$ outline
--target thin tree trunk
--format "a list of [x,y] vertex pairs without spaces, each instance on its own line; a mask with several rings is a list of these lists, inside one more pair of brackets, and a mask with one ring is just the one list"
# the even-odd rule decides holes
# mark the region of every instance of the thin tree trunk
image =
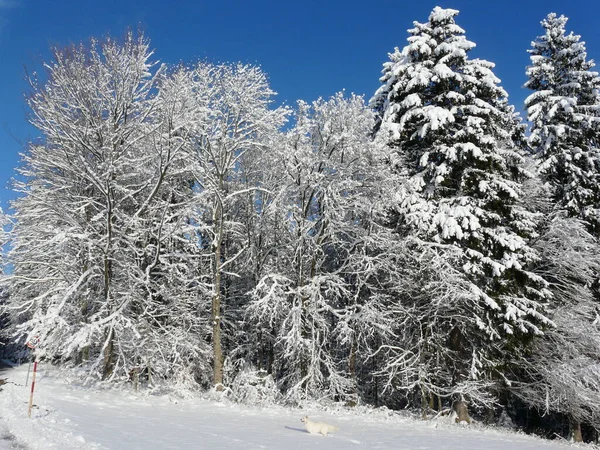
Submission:
[[[301,328],[302,336],[304,342],[308,342],[310,338],[309,329],[307,321],[307,315],[306,311],[308,302],[305,296],[301,296],[301,316],[300,320],[302,329]],[[301,354],[300,369],[300,374],[302,381],[302,387],[305,391],[307,387],[308,365],[308,352],[304,352]]]
[[213,382],[218,390],[222,390],[223,374],[223,358],[221,342],[221,319],[220,315],[221,305],[221,275],[220,268],[221,248],[220,241],[216,245],[214,256],[214,264],[215,268],[211,315],[213,328],[212,329],[214,362],[213,373]]
[[115,333],[112,327],[109,331],[106,342],[103,355],[103,362],[102,379],[105,380],[109,378],[112,374],[114,369],[114,341]]
[[268,354],[267,373],[269,374],[273,374],[273,366],[275,358],[274,349],[272,342],[269,342],[268,347]]
[[[107,240],[105,248],[103,273],[104,281],[104,301],[110,310],[111,286],[112,268],[111,257],[112,235],[112,228],[113,216],[112,201],[110,195],[110,185],[107,181],[107,223]],[[111,327],[108,333],[107,339],[103,355],[103,363],[102,380],[108,379],[112,374],[114,367],[114,359],[113,357],[115,330]]]
[[[304,239],[302,236],[301,227],[298,227],[297,233],[297,237],[302,253],[297,256],[296,272],[297,274],[297,286],[300,290],[304,285],[304,277],[302,263],[302,257],[304,253]],[[299,295],[301,307],[300,315],[301,333],[304,342],[308,342],[309,338],[306,308],[307,310],[307,300],[303,295]],[[307,352],[302,352],[300,359],[300,378],[303,380],[302,385],[302,389],[306,389],[306,379],[308,372],[308,364],[307,360],[308,356]]]
[[356,329],[354,329],[354,334],[352,339],[350,351],[349,355],[348,368],[348,374],[352,384],[350,394],[351,398],[346,402],[346,406],[355,407],[358,403],[358,381],[356,372],[357,350],[358,343],[357,342],[357,336]]
[[[379,388],[379,384],[378,382],[379,378],[375,375],[379,370],[377,362],[378,360],[378,356],[376,353],[372,358],[372,366],[371,375],[374,382],[373,385],[374,385],[373,402],[375,407],[379,407],[379,396],[378,392]],[[380,348],[381,344],[376,336],[375,341],[374,348]]]
[[[212,323],[212,330],[213,352],[214,361],[213,368],[213,383],[218,391],[223,390],[223,355],[221,341],[221,305],[222,301],[221,286],[221,256],[223,236],[223,212],[220,198],[215,198],[215,208],[213,214],[213,224],[215,231],[213,246],[213,289],[211,315]],[[221,194],[223,190],[223,181],[221,177],[219,184],[219,191],[217,195]]]
[[350,378],[352,382],[352,390],[351,395],[354,398],[346,403],[350,406],[355,406],[358,402],[358,383],[356,371],[357,349],[357,342],[356,331],[352,339],[352,340],[349,358],[348,369]]
[[263,369],[264,365],[265,355],[264,357],[266,343],[263,337],[263,333],[259,331],[258,335],[257,344],[257,369],[259,372]]

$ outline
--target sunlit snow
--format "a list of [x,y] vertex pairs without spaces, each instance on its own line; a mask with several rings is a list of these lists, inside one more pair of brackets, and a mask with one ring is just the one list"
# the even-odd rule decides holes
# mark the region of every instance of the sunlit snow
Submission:
[[[507,429],[487,429],[477,424],[463,427],[444,421],[421,421],[384,409],[377,410],[355,409],[324,410],[242,406],[230,402],[196,398],[183,399],[170,395],[149,395],[145,392],[135,393],[131,390],[95,390],[65,382],[54,369],[40,365],[31,420],[26,416],[30,387],[25,385],[28,365],[23,365],[3,372],[2,377],[7,377],[9,382],[0,393],[0,432],[12,440],[0,440],[0,448],[52,449],[117,449],[121,450],[178,449],[365,449],[373,450],[382,449],[412,450],[416,449],[507,450],[556,450],[569,448],[564,444],[515,433]],[[330,436],[310,435],[299,420],[306,414],[315,419],[339,427],[339,431]]]

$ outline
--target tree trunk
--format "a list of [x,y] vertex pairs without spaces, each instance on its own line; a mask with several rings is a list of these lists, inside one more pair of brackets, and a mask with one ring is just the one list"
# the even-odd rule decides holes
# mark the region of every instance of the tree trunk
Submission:
[[429,407],[430,411],[434,411],[436,407],[435,402],[436,397],[434,393],[430,392],[429,395],[428,400],[429,398]]
[[[306,311],[307,307],[307,301],[306,297],[302,296],[300,300],[301,302],[301,332],[304,342],[309,342],[310,338],[309,328],[307,322],[307,315]],[[308,368],[308,360],[309,356],[308,352],[304,352],[301,354],[300,367],[300,376],[302,380],[302,389],[306,391],[308,384],[307,385]]]
[[455,422],[458,423],[464,422],[468,424],[472,423],[468,411],[467,403],[462,396],[458,397],[454,404],[454,408],[457,415]]
[[220,244],[215,252],[216,268],[212,300],[212,308],[211,312],[212,320],[213,353],[214,357],[213,376],[213,382],[218,391],[223,389],[223,356],[221,342],[221,318],[220,314],[221,306],[221,294],[220,290],[221,286],[221,277],[219,265],[220,253]]
[[[457,384],[462,380],[467,378],[467,370],[463,361],[464,345],[464,337],[458,326],[455,326],[450,333],[448,345],[450,349],[454,352],[456,360],[455,371],[453,377],[453,384]],[[454,409],[457,414],[456,423],[466,422],[466,423],[470,424],[471,420],[469,415],[467,403],[463,395],[461,394],[456,396],[454,403]]]
[[213,334],[213,352],[214,356],[213,379],[213,383],[218,391],[223,390],[223,356],[221,343],[220,316],[220,307],[221,301],[220,294],[214,292],[212,302],[212,322],[213,326],[212,330]]
[[494,424],[495,420],[495,412],[493,408],[489,407],[487,409],[486,407],[485,422],[487,425],[491,425]]
[[275,358],[274,346],[272,342],[271,341],[268,345],[268,354],[267,373],[269,374],[273,374],[273,366]]
[[85,345],[77,354],[76,361],[77,364],[83,364],[88,362],[89,360],[89,353],[90,349],[89,345]]
[[104,361],[102,375],[102,379],[105,380],[109,378],[112,374],[114,369],[114,341],[115,335],[113,327],[109,331],[106,342],[106,345],[104,349],[103,358]]
[[[300,290],[304,285],[304,277],[302,260],[302,256],[304,253],[304,241],[301,232],[301,227],[298,227],[297,233],[297,237],[302,254],[296,255],[297,261],[295,270],[297,274],[297,286]],[[306,310],[307,308],[307,299],[302,294],[298,293],[299,300],[301,305],[300,316],[301,335],[305,343],[308,342],[310,335],[308,331],[307,316]],[[308,356],[308,352],[302,352],[300,356],[300,377],[302,380],[302,389],[306,390],[307,384],[306,378],[308,374],[308,364],[307,360]]]
[[422,419],[425,420],[427,419],[428,407],[429,405],[428,398],[427,394],[424,389],[421,389],[421,403],[422,415]]
[[[213,383],[218,391],[223,391],[223,356],[221,342],[221,258],[223,235],[223,212],[220,198],[216,198],[213,216],[213,224],[215,231],[213,239],[213,289],[211,315],[212,323],[213,358],[214,358],[213,369]],[[222,180],[221,178],[219,191],[218,196],[222,193]]]
[[[357,342],[356,331],[352,339],[352,340],[349,358],[348,369],[349,373],[349,377],[352,383],[352,390],[350,393],[353,399],[346,403],[350,406],[355,406],[358,402],[358,382],[356,372],[357,346]],[[354,404],[350,404],[351,401]]]
[[572,438],[574,442],[581,442],[583,441],[582,437],[581,422],[577,420],[573,419],[571,421],[571,432]]
[[[107,229],[106,244],[104,254],[104,265],[103,269],[104,287],[104,301],[110,311],[111,289],[112,267],[111,255],[112,239],[113,211],[110,182],[107,181],[106,186],[107,213],[106,222]],[[103,356],[103,363],[102,380],[108,379],[112,374],[114,367],[113,353],[114,341],[114,328],[111,327],[107,336]]]
[[263,333],[259,332],[257,338],[258,336],[257,343],[257,369],[259,372],[266,366],[265,361],[265,353],[266,343],[264,339],[263,338]]
[[[348,369],[349,377],[352,383],[351,392],[353,405],[350,406],[356,406],[358,403],[358,379],[356,371],[356,367],[358,346],[356,325],[353,320],[351,327],[352,326],[353,333],[349,355],[348,365]],[[352,306],[354,311],[356,311],[356,299],[355,299]]]
[[[379,385],[378,380],[380,379],[376,375],[372,375],[374,383],[374,393],[373,398],[374,396],[373,402],[375,407],[379,407],[379,395],[378,391],[379,389]],[[371,374],[375,374],[379,371],[378,364],[378,357],[376,353],[372,359],[373,363],[372,364],[372,369]],[[375,343],[375,348],[379,348],[381,345],[377,337]]]

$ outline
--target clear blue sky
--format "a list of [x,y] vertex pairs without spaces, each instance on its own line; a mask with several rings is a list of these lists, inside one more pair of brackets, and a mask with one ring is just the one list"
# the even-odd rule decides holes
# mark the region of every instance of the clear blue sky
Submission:
[[527,93],[523,88],[525,67],[529,61],[527,53],[531,40],[543,32],[539,22],[550,11],[570,17],[568,29],[580,34],[586,43],[589,56],[600,61],[600,0],[369,0],[303,0],[230,0],[158,1],[104,0],[99,2],[82,0],[0,0],[0,205],[5,209],[12,194],[7,188],[24,144],[36,136],[34,129],[27,125],[27,110],[23,97],[28,88],[24,78],[24,66],[33,71],[49,58],[49,46],[63,45],[109,34],[121,37],[128,27],[145,29],[159,60],[170,63],[206,58],[212,62],[237,61],[259,64],[269,75],[279,101],[292,104],[298,99],[311,101],[321,96],[329,96],[341,89],[370,97],[378,87],[381,66],[395,46],[403,47],[413,21],[425,21],[435,5],[461,10],[457,22],[466,30],[468,38],[478,45],[471,55],[497,63],[496,72],[519,110]]

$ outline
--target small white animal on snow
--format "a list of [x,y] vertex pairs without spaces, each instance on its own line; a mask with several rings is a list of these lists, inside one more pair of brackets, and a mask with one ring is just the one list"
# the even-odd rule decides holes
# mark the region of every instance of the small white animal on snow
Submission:
[[301,420],[305,425],[306,430],[311,434],[317,434],[319,433],[326,437],[328,434],[339,430],[339,428],[322,422],[314,422],[309,419],[308,416],[304,416]]

